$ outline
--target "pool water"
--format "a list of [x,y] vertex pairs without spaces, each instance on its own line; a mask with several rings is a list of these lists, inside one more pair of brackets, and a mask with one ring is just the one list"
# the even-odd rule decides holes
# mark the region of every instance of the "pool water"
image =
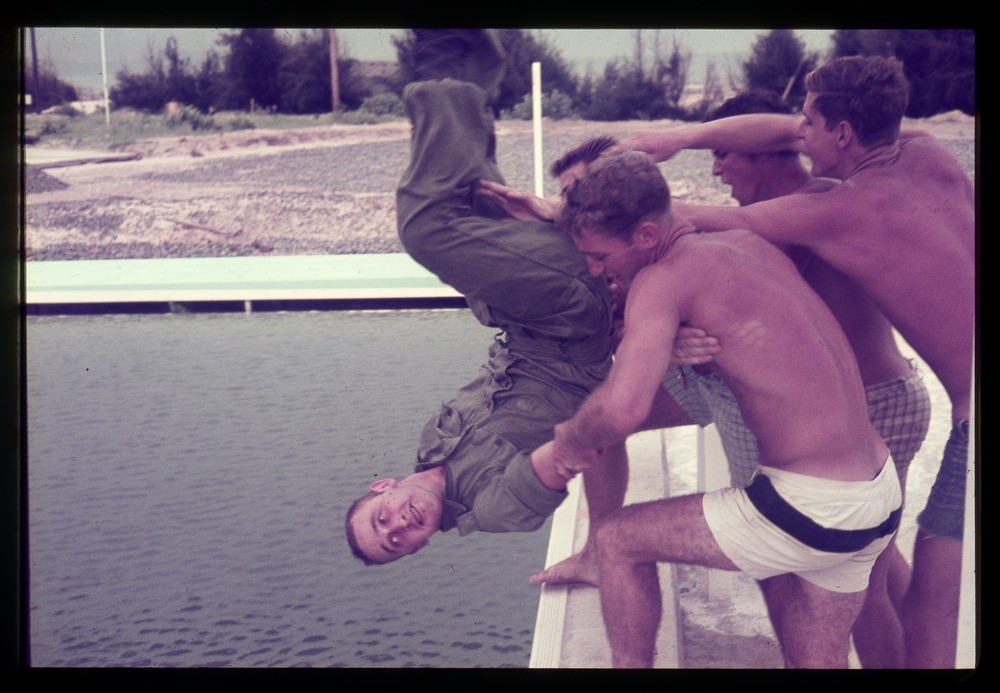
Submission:
[[30,664],[43,667],[528,667],[539,591],[526,580],[545,560],[550,523],[529,534],[436,534],[427,550],[387,566],[366,567],[350,555],[343,537],[343,515],[348,505],[377,477],[401,478],[411,471],[420,429],[441,403],[476,374],[494,333],[476,322],[466,309],[434,311],[328,312],[122,316],[28,317],[26,332]]

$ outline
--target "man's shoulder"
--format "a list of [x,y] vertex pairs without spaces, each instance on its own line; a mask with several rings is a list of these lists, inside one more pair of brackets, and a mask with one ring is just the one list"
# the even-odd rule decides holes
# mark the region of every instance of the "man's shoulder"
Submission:
[[803,187],[795,191],[797,193],[809,194],[814,193],[826,192],[836,187],[841,182],[836,179],[824,177],[812,177]]
[[678,286],[689,287],[701,285],[705,282],[715,282],[713,276],[724,272],[724,266],[720,261],[726,248],[745,248],[745,244],[760,240],[753,232],[743,229],[733,229],[725,231],[688,233],[676,240],[667,253],[643,269],[640,275],[645,275],[644,289],[651,292],[668,293],[675,293]]
[[898,140],[900,155],[898,169],[905,171],[914,169],[913,163],[925,162],[931,163],[935,166],[950,165],[958,168],[958,163],[954,156],[945,144],[929,133],[918,131],[906,137],[902,137]]

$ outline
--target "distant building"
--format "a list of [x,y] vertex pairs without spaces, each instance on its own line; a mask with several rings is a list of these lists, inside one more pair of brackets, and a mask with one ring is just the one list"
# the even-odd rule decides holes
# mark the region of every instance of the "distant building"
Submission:
[[[104,110],[104,99],[96,99],[94,100],[73,101],[66,104],[50,107],[41,112],[44,114],[54,113],[67,106],[84,115],[91,115]],[[109,108],[113,108],[113,102],[109,102]]]

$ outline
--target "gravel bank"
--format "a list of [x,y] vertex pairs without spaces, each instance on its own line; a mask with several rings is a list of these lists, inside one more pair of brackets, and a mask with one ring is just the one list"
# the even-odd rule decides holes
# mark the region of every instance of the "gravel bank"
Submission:
[[[109,259],[403,252],[395,233],[394,187],[408,160],[408,124],[402,122],[367,126],[326,126],[297,131],[249,132],[139,142],[128,150],[142,155],[139,160],[47,168],[26,166],[24,246],[27,260]],[[707,151],[685,151],[662,166],[675,196],[684,201],[729,204],[728,189],[711,176],[711,157]],[[586,138],[607,133],[621,137],[645,130],[673,125],[672,121],[607,123],[580,121],[545,121],[542,160],[547,164]],[[498,157],[509,184],[525,189],[534,189],[534,142],[530,121],[498,122]],[[958,113],[911,124],[933,130],[953,151],[971,176],[975,168],[974,120]],[[546,179],[546,195],[557,193],[554,182]]]

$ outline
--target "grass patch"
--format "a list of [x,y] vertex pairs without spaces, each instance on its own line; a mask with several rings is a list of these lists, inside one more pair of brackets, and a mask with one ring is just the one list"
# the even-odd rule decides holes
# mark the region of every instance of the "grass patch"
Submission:
[[258,129],[296,129],[327,126],[333,124],[374,124],[399,120],[399,116],[392,114],[378,114],[363,110],[311,115],[290,115],[262,112],[222,112],[206,115],[188,107],[182,107],[179,111],[169,114],[150,114],[127,109],[113,110],[107,120],[104,111],[93,114],[80,114],[68,109],[49,114],[25,114],[24,142],[80,149],[121,149],[141,140],[169,137],[188,136],[193,137],[222,132]]

